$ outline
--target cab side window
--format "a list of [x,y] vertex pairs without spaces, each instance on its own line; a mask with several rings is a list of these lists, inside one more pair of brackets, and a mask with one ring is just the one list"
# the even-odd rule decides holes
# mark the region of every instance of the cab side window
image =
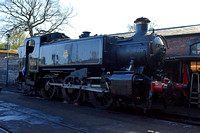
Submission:
[[33,40],[29,40],[27,43],[26,48],[27,46],[27,51],[28,53],[32,53],[34,51],[35,45],[35,41]]

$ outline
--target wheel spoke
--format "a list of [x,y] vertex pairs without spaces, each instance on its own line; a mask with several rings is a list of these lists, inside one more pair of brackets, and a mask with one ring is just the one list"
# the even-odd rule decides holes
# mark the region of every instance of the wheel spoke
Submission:
[[48,92],[49,96],[52,96],[54,94],[53,91],[54,90],[49,89]]
[[[73,88],[65,88],[63,86],[62,90],[62,93],[65,100],[70,103],[74,103],[79,101],[81,96],[81,89]],[[69,84],[73,86],[74,85],[80,85],[81,82],[77,79],[75,80],[69,77],[66,77],[64,81],[64,84]]]
[[47,76],[44,76],[43,80],[43,84],[41,89],[41,93],[44,98],[47,99],[52,99],[56,96],[57,88],[54,86],[50,86],[49,83],[55,83],[53,76],[49,75],[45,75]]
[[105,103],[109,101],[109,100],[106,95],[105,95],[104,99]]
[[90,101],[93,105],[94,106],[97,108],[104,109],[108,109],[111,105],[113,102],[112,96],[108,93],[100,93],[102,94],[95,92],[89,92],[89,95]]

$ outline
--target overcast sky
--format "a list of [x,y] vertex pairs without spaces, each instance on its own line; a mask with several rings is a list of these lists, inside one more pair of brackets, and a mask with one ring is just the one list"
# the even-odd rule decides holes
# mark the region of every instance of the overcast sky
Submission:
[[73,6],[74,10],[77,14],[77,16],[71,19],[70,22],[73,28],[68,28],[64,31],[68,36],[72,38],[76,38],[84,31],[90,31],[91,35],[98,34],[110,34],[128,32],[127,25],[132,23],[136,18],[141,17],[146,17],[153,21],[157,24],[157,28],[165,28],[172,27],[189,25],[200,24],[199,10],[200,10],[200,0],[61,0],[62,5],[69,4]]

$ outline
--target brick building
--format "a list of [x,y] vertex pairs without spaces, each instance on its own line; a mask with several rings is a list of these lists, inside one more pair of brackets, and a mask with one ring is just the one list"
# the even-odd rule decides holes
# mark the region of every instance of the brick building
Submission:
[[191,62],[200,60],[200,57],[196,51],[196,54],[191,54],[192,52],[191,46],[197,43],[200,37],[200,25],[191,25],[193,26],[188,26],[176,27],[172,28],[160,29],[156,30],[156,33],[163,35],[166,39],[169,46],[169,47],[167,50],[165,70],[169,77],[171,79],[176,82],[182,83],[183,81],[183,77],[184,65],[187,65],[188,71],[189,72],[188,76],[189,82],[190,80],[191,74],[192,72],[190,68],[191,66],[190,64]]
[[188,47],[188,42],[194,39],[199,38],[200,38],[200,25],[190,25],[192,26],[188,26],[174,27],[172,28],[158,29],[154,31],[158,34],[159,34],[163,35],[166,39],[168,43],[169,47],[169,49],[167,49],[167,57],[178,56],[182,56],[187,55],[189,54]]

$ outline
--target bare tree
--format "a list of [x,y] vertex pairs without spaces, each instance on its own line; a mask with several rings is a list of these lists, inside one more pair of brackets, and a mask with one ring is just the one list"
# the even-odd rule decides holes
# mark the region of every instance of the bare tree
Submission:
[[[132,24],[128,24],[127,27],[129,32],[135,32],[136,30],[136,24],[133,22]],[[149,30],[153,30],[157,25],[155,21],[152,21],[150,22],[148,28],[149,26]]]
[[136,30],[136,24],[134,23],[132,24],[128,24],[127,27],[129,32],[135,32]]
[[0,27],[0,31],[2,35],[16,30],[26,32],[32,37],[35,36],[50,33],[55,31],[64,30],[63,26],[65,26],[69,25],[69,18],[73,17],[75,14],[73,13],[73,9],[74,8],[70,7],[61,8],[59,4],[59,0],[5,0],[5,2],[1,2],[0,5],[0,12],[2,16],[0,20],[3,25]]
[[24,40],[29,37],[23,32],[16,30],[10,33],[10,37],[9,42],[10,40],[11,49],[17,49],[17,47],[22,46],[24,44]]

